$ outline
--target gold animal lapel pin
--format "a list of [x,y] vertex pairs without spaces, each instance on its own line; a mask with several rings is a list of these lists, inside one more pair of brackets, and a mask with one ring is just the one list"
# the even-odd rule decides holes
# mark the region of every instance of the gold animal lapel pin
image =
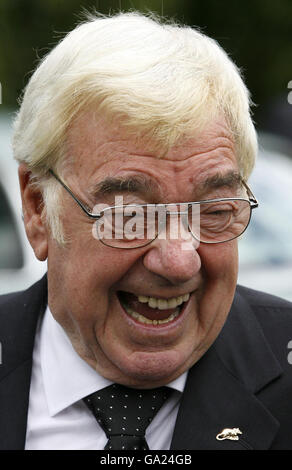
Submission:
[[239,435],[243,434],[242,433],[239,428],[226,428],[216,435],[216,439],[221,441],[222,440],[228,439],[231,440],[239,440]]

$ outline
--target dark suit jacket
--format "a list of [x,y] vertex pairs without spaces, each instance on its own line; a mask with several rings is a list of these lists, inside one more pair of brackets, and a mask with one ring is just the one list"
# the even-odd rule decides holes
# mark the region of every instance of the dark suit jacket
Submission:
[[[198,449],[239,449],[292,449],[292,366],[288,361],[288,344],[292,337],[292,304],[278,298],[242,287],[238,287],[229,316],[222,331],[216,341],[203,357],[190,369],[179,411],[172,441],[171,449],[185,450]],[[4,295],[0,297],[0,340],[2,347],[2,363],[0,367],[0,450],[10,450],[23,449],[25,444],[26,429],[33,347],[37,321],[40,314],[45,309],[47,301],[47,281],[45,277],[25,292]],[[217,441],[215,436],[224,428],[239,428],[242,433],[238,441],[227,440]]]

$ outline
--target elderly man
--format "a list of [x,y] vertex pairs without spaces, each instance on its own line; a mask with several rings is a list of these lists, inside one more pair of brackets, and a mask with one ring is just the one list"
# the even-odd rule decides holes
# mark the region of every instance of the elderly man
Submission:
[[3,363],[0,368],[0,449],[291,449],[292,402],[291,398],[292,370],[287,360],[287,346],[292,334],[292,309],[290,303],[271,296],[236,286],[238,265],[237,239],[247,227],[257,201],[247,183],[257,150],[256,135],[249,112],[249,95],[237,69],[217,43],[194,29],[166,23],[135,13],[107,17],[91,17],[65,37],[40,64],[26,88],[14,128],[14,154],[19,163],[19,176],[26,233],[38,259],[48,261],[47,276],[27,291],[2,297],[0,301],[0,336],[3,352]]

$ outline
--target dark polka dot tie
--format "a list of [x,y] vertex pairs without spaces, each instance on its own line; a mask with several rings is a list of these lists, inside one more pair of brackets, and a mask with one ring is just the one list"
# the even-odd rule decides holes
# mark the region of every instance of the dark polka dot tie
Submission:
[[164,387],[148,390],[141,390],[129,388],[118,384],[113,384],[84,398],[84,402],[93,413],[97,421],[108,437],[108,441],[104,449],[107,450],[148,450],[149,448],[145,438],[145,431],[155,415],[170,395],[171,389]]

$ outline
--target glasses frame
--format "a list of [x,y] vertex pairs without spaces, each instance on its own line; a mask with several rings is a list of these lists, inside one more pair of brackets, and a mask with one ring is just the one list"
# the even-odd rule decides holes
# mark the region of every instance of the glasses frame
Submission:
[[[194,238],[201,243],[208,244],[214,244],[225,243],[237,238],[243,234],[247,228],[250,222],[252,210],[258,207],[259,203],[246,182],[241,177],[241,181],[247,192],[248,199],[244,198],[219,198],[197,201],[181,203],[168,203],[146,204],[128,204],[125,206],[137,207],[164,207],[166,211],[166,215],[179,215],[188,214],[188,210],[184,211],[168,211],[167,206],[175,206],[185,204],[189,207],[190,206],[205,203],[209,203],[226,201],[243,200],[249,202],[250,206],[250,216],[247,224],[244,230],[238,235],[230,239],[221,241],[210,242],[198,240],[193,234],[189,226],[188,228]],[[106,210],[124,207],[125,205],[107,207],[98,214],[92,214],[91,209],[79,199],[67,185],[56,175],[52,169],[48,169],[49,173],[57,180],[70,195],[86,215],[93,220],[98,220],[102,217],[102,213]],[[153,242],[158,237],[159,233],[145,244],[134,247],[124,247],[109,245],[100,240],[105,245],[113,248],[128,249],[135,249],[144,247]]]

